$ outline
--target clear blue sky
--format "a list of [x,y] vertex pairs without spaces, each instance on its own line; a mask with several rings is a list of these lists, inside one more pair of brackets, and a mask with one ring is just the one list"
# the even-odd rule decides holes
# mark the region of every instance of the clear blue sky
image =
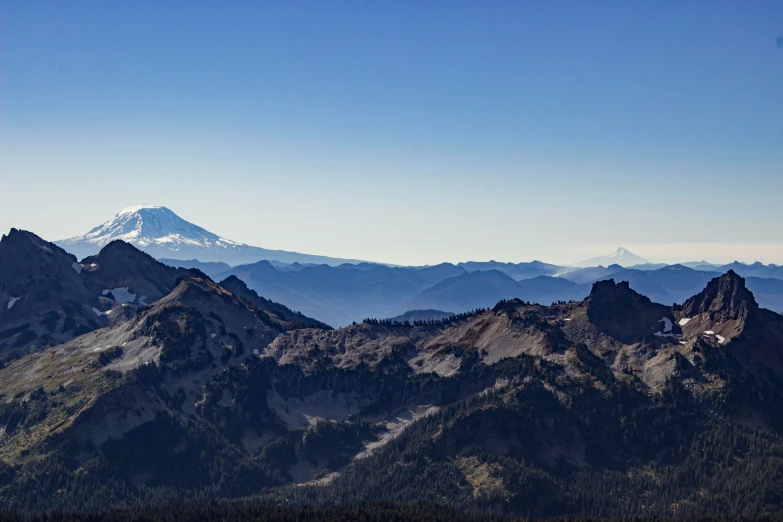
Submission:
[[322,2],[60,1],[0,3],[0,230],[23,227],[52,240],[82,234],[130,204],[159,204],[224,237],[264,247],[400,263],[429,263],[475,259],[573,261],[625,246],[650,260],[735,259],[783,263],[783,53],[776,41],[783,33],[783,1],[469,2]]

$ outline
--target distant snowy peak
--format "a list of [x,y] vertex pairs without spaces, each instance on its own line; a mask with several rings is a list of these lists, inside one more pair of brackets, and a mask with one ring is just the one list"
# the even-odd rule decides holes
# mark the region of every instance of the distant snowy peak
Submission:
[[356,260],[333,258],[275,250],[269,250],[240,243],[221,237],[183,219],[166,207],[153,205],[140,205],[122,209],[113,219],[94,228],[84,235],[54,242],[59,246],[81,259],[88,256],[97,254],[101,249],[112,241],[119,240],[129,243],[157,258],[167,258],[183,260],[194,259],[204,262],[223,262],[233,265],[256,262],[262,260],[273,260],[289,263],[297,262],[335,265]]
[[606,257],[617,259],[618,258],[622,258],[626,256],[634,256],[634,254],[622,247],[620,247],[612,254]]
[[137,205],[135,206],[127,207],[120,210],[120,212],[116,215],[129,214],[133,214],[137,213],[142,210],[169,210],[165,207],[156,205]]
[[210,247],[226,247],[240,244],[222,238],[181,218],[164,206],[141,205],[123,209],[111,220],[96,227],[83,236],[79,236],[62,241],[61,245],[92,244],[100,248],[115,240],[121,240],[142,248],[152,245],[165,245],[175,249],[179,245]]
[[629,267],[648,263],[648,261],[636,255],[621,246],[614,253],[605,256],[597,257],[574,263],[570,266],[582,268],[602,266],[607,267],[611,265],[619,265],[623,267]]
[[65,242],[84,241],[104,246],[117,238],[142,248],[154,243],[172,245],[181,244],[197,246],[223,246],[240,244],[222,238],[210,232],[183,219],[165,207],[146,205],[124,208],[111,220],[90,230],[87,234],[66,240]]

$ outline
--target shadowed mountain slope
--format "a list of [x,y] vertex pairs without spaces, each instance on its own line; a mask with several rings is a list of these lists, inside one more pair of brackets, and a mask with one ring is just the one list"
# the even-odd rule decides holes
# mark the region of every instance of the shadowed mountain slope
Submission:
[[[766,506],[781,506],[783,499],[758,484],[776,485],[775,471],[783,465],[781,358],[783,351],[783,317],[760,308],[740,277],[729,271],[677,308],[656,304],[622,282],[596,281],[586,300],[542,306],[515,299],[502,300],[489,309],[414,325],[371,320],[337,330],[297,327],[286,309],[274,307],[232,277],[222,286],[199,274],[178,277],[172,290],[151,305],[139,307],[127,320],[101,328],[44,351],[25,355],[0,370],[0,426],[0,500],[7,506],[25,509],[98,509],[119,501],[130,505],[196,498],[234,498],[252,495],[262,501],[291,503],[438,498],[460,508],[538,515],[671,513],[671,496],[693,499],[684,512],[762,513]],[[621,501],[633,493],[646,495],[644,511]],[[517,283],[500,272],[457,275],[487,278]],[[709,500],[729,498],[729,483],[739,503],[712,505]],[[646,478],[652,469],[662,477],[661,485]],[[733,477],[731,481],[711,481],[714,476]]]
[[240,298],[248,300],[251,304],[257,308],[274,313],[286,326],[290,327],[295,325],[299,327],[331,329],[328,325],[305,316],[299,312],[295,312],[284,306],[259,296],[255,291],[249,289],[245,283],[235,276],[231,276],[220,282],[220,286],[226,289],[236,296]]
[[107,318],[92,310],[96,307],[100,307],[99,296],[89,290],[82,275],[83,268],[71,254],[29,232],[12,229],[0,239],[0,357],[21,353],[29,349],[60,343],[81,334],[108,324]]

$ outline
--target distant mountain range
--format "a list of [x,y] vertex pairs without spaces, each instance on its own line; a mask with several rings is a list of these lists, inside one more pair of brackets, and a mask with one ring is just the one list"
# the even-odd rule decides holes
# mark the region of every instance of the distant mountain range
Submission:
[[157,258],[170,258],[179,260],[196,259],[202,262],[222,262],[231,265],[255,262],[261,260],[275,260],[286,263],[313,263],[335,265],[358,260],[343,259],[278,250],[271,250],[235,242],[219,236],[181,218],[164,206],[142,205],[123,209],[111,220],[99,225],[83,235],[54,242],[59,246],[80,258],[97,253],[102,247],[115,240],[121,240],[131,244]]
[[[721,272],[700,271],[677,265],[646,271],[623,268],[615,265],[612,269],[588,269],[587,279],[578,277],[579,273],[570,273],[560,277],[539,276],[534,278],[516,281],[497,271],[473,273],[446,279],[427,289],[412,299],[411,307],[461,311],[490,306],[493,301],[510,298],[519,298],[525,301],[545,305],[560,301],[580,300],[586,297],[595,282],[605,280],[627,281],[632,289],[648,297],[655,302],[663,304],[681,303],[700,289],[711,279],[718,276]],[[746,277],[748,289],[752,290],[761,306],[776,311],[783,311],[783,281],[772,278]]]
[[[382,263],[371,263],[355,260],[261,248],[236,242],[213,233],[183,219],[166,207],[154,205],[140,205],[123,209],[112,219],[82,235],[53,242],[79,259],[97,253],[104,246],[114,240],[121,240],[131,244],[160,260],[172,261],[215,273],[222,269],[265,260],[277,268],[287,270],[297,270],[307,266],[323,264],[334,266],[349,264],[358,269],[369,269]],[[492,261],[472,261],[456,263],[467,272],[497,270],[516,280],[527,279],[539,276],[559,276],[583,268],[610,267],[614,265],[625,268],[632,267],[639,270],[650,270],[662,268],[667,264],[651,263],[620,246],[613,254],[589,259],[568,265],[558,265],[537,261],[515,263]],[[724,272],[730,269],[747,276],[783,278],[783,266],[756,263],[749,265],[737,262],[724,265],[711,264],[706,261],[680,263],[684,266],[698,270]]]
[[265,249],[233,242],[186,221],[163,206],[138,206],[121,210],[114,219],[81,236],[56,242],[58,246],[80,257],[96,254],[102,247],[118,239],[133,245],[170,266],[198,270],[217,281],[234,276],[259,294],[336,327],[371,317],[383,318],[400,317],[408,310],[440,310],[457,313],[491,306],[500,299],[517,298],[539,304],[584,299],[594,282],[610,278],[629,282],[631,288],[662,304],[680,303],[699,289],[712,277],[730,270],[746,278],[748,287],[754,291],[761,306],[778,311],[783,310],[783,267],[774,265],[732,263],[725,265],[716,265],[703,261],[672,265],[650,263],[622,247],[611,255],[589,259],[570,266],[561,266],[537,261],[514,263],[491,261],[475,261],[419,267],[405,267]]
[[403,323],[407,322],[411,323],[420,322],[429,322],[440,321],[455,316],[455,314],[438,310],[429,309],[423,310],[418,309],[414,310],[410,310],[398,316],[387,319],[393,323]]
[[[547,305],[554,302],[581,300],[588,295],[594,282],[605,280],[627,281],[632,289],[661,304],[681,303],[722,272],[691,269],[681,265],[673,265],[653,270],[640,270],[616,265],[578,269],[558,275],[534,275],[558,273],[550,265],[483,263],[444,264],[427,267],[396,267],[367,263],[358,265],[346,264],[334,267],[323,265],[273,265],[267,261],[233,267],[221,272],[223,265],[167,260],[170,265],[186,268],[198,268],[219,282],[231,276],[240,279],[259,294],[316,318],[334,327],[343,326],[369,317],[408,320],[404,313],[413,310],[432,310],[459,313],[492,306],[499,300],[517,298],[527,302]],[[783,280],[748,275],[745,280],[761,306],[776,311],[783,311]],[[740,265],[735,272],[744,274],[743,267],[750,273],[775,273],[777,267],[767,267],[764,271],[757,267]],[[518,275],[524,271],[529,277],[516,280],[509,273]]]

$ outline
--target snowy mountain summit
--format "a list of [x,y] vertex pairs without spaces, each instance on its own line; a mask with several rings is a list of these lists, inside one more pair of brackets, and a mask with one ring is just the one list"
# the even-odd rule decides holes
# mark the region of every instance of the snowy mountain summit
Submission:
[[122,209],[114,218],[94,228],[83,235],[55,242],[58,246],[75,255],[80,259],[98,253],[105,245],[115,240],[121,240],[131,244],[157,258],[166,258],[182,260],[198,259],[203,262],[221,261],[233,265],[256,262],[262,260],[272,260],[288,263],[298,262],[335,265],[355,261],[276,250],[270,250],[235,242],[219,236],[183,219],[166,207],[154,205],[140,205]]
[[629,267],[641,264],[646,264],[648,261],[636,255],[621,246],[614,253],[605,256],[597,257],[574,263],[569,266],[584,268],[602,266],[606,267],[615,264],[625,267]]
[[78,243],[95,245],[100,248],[114,240],[122,240],[140,248],[148,247],[152,245],[165,246],[172,250],[179,250],[183,246],[213,247],[224,248],[240,244],[222,238],[181,218],[164,206],[141,205],[122,209],[112,220],[94,228],[85,235],[62,241],[63,246]]

